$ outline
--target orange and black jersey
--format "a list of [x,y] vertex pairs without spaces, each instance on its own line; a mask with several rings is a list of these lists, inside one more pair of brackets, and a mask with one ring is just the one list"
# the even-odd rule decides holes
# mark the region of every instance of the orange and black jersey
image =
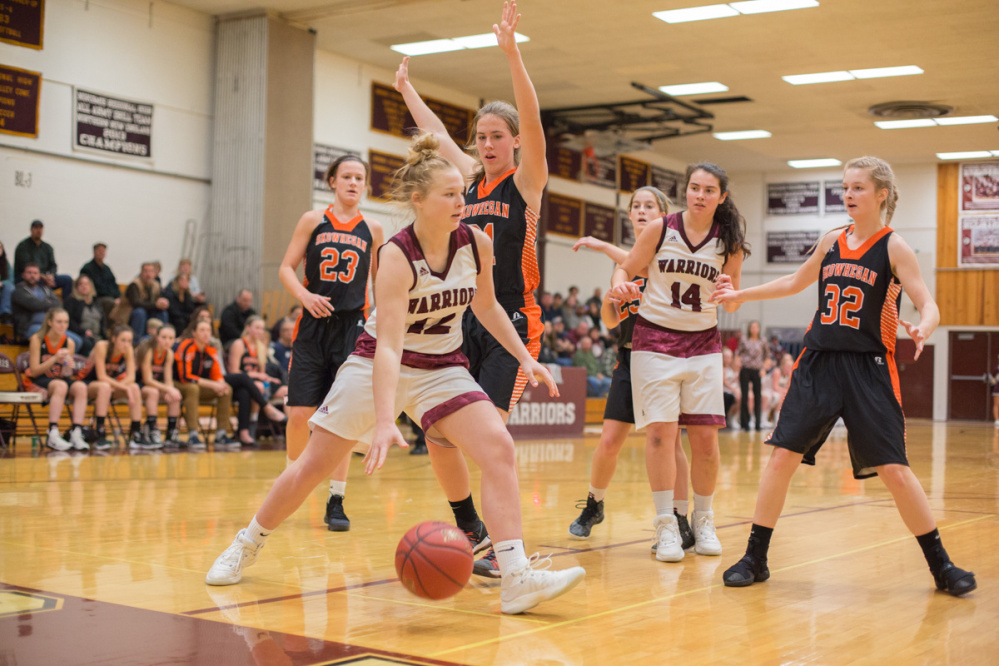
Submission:
[[828,251],[821,264],[819,284],[819,306],[804,339],[805,348],[819,351],[846,351],[851,352],[894,353],[902,288],[900,282],[893,274],[888,249],[892,228],[885,227],[854,251],[847,247],[847,239],[855,227],[844,230]]
[[538,213],[529,207],[515,184],[514,169],[488,184],[482,176],[472,184],[466,194],[461,220],[482,230],[492,239],[494,254],[493,274],[495,294],[498,302],[508,311],[535,306],[533,293],[540,284],[540,276],[536,252]]
[[[49,341],[47,337],[42,337],[39,362],[43,363],[52,357],[60,350],[66,346],[68,338],[64,334],[56,345],[50,345]],[[61,378],[65,369],[62,363],[54,363],[42,376],[53,378]],[[24,377],[29,386],[34,386],[31,382],[31,376],[26,372]]]
[[239,369],[241,373],[255,372],[259,372],[263,370],[258,355],[257,346],[253,341],[243,336],[242,340],[244,347],[244,351],[240,361]]
[[[619,348],[630,348],[635,324],[641,300],[641,295],[638,299],[618,304],[618,312],[620,320],[619,328],[618,341]],[[646,284],[645,278],[636,275],[631,281],[638,285],[640,292],[644,292]]]
[[[115,356],[112,351],[105,359],[105,372],[110,379],[117,381],[122,381],[126,378],[127,372],[127,362],[123,353]],[[89,383],[98,379],[96,370],[95,351],[88,360],[85,370],[80,378],[84,381]],[[107,348],[111,347],[110,341]]]
[[161,350],[154,348],[148,352],[151,356],[151,361],[150,365],[151,375],[153,380],[161,383],[165,381],[165,369],[169,352],[166,350]]
[[197,378],[201,378],[219,381],[224,379],[221,362],[217,350],[210,345],[206,345],[203,351],[198,349],[197,345],[193,339],[186,339],[180,343],[175,352],[176,378],[181,383],[195,383]]
[[[328,297],[335,312],[361,311],[368,308],[367,288],[371,262],[373,238],[371,231],[363,216],[359,215],[346,222],[341,221],[333,215],[332,204],[325,212],[322,222],[318,224],[311,234],[304,258],[305,287],[311,292]],[[311,335],[310,331],[317,321],[308,310],[304,310],[296,329],[296,336],[300,333]]]

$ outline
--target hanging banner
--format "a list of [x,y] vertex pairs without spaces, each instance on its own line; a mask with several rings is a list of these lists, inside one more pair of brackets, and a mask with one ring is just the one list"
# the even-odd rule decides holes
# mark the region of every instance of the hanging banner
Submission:
[[824,181],[823,186],[823,214],[838,213],[846,212],[846,207],[842,197],[842,183],[838,181]]
[[676,172],[656,166],[651,166],[651,185],[662,191],[670,201],[677,205],[681,205],[678,199],[680,194],[679,189],[684,179],[684,174]]
[[0,133],[38,138],[38,114],[40,93],[41,73],[0,65]]
[[369,150],[369,160],[371,175],[370,182],[371,198],[388,202],[391,198],[391,190],[395,172],[405,164],[405,157]]
[[961,164],[961,211],[986,211],[999,210],[999,161],[967,164]]
[[74,149],[141,158],[151,159],[151,133],[153,113],[153,104],[115,98],[74,88],[74,132],[75,136]]
[[781,264],[801,264],[810,254],[812,249],[820,238],[821,232],[817,230],[813,231],[779,232],[770,232],[766,233],[767,245],[767,262]]
[[[409,139],[417,125],[409,111],[401,94],[391,86],[372,82],[372,88],[370,129]],[[469,138],[475,111],[424,96],[424,101],[427,105],[443,123],[449,134],[460,146],[464,146]]]
[[547,197],[547,213],[544,217],[546,232],[578,238],[581,234],[582,226],[582,215],[583,201],[578,199],[550,193]]
[[614,244],[615,222],[617,212],[615,208],[586,202],[584,208],[584,226],[583,235],[590,236],[609,243]]
[[550,175],[569,180],[578,181],[581,167],[581,154],[577,151],[563,147],[549,144],[547,152],[547,160]]
[[618,232],[617,237],[620,239],[618,244],[622,247],[628,249],[634,246],[637,238],[627,212],[623,211],[618,211]]
[[618,161],[620,178],[620,191],[624,193],[629,194],[640,187],[646,186],[650,184],[651,172],[650,164],[624,156],[620,156]]
[[326,171],[331,163],[340,157],[348,154],[352,154],[360,156],[360,152],[347,149],[316,143],[315,142],[313,147],[314,161],[314,177],[313,190],[319,192],[329,192],[330,190],[325,178]]
[[9,0],[0,3],[0,42],[4,42],[38,50],[42,49],[43,43],[44,19],[44,0]]
[[767,184],[768,215],[787,215],[818,214],[819,208],[820,182],[773,183]]
[[999,268],[999,215],[977,215],[973,216],[960,216],[958,225],[959,235],[958,266],[970,268]]

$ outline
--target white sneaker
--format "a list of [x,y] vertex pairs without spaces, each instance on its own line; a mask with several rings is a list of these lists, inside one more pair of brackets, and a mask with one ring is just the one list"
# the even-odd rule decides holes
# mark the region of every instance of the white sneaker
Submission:
[[695,551],[697,554],[715,556],[721,555],[722,549],[720,542],[716,536],[715,529],[713,522],[713,511],[710,510],[702,512],[694,511],[692,515],[692,526],[695,537]]
[[48,447],[57,451],[66,451],[73,448],[73,444],[62,437],[57,427],[54,427],[49,430],[47,437],[47,445]]
[[254,564],[263,545],[258,545],[245,535],[245,529],[238,532],[233,542],[216,560],[208,572],[205,581],[208,585],[232,585],[241,582],[243,568]]
[[90,445],[83,439],[82,429],[78,427],[73,427],[70,432],[69,441],[73,448],[79,450],[90,450]]
[[665,562],[680,562],[684,557],[684,552],[682,546],[682,540],[679,533],[679,527],[675,515],[670,515],[657,516],[653,523],[656,530],[656,559]]
[[522,613],[542,602],[558,597],[576,586],[585,577],[585,570],[581,567],[572,567],[564,570],[554,571],[545,570],[553,564],[549,556],[541,560],[539,554],[535,553],[523,568],[503,575],[501,587],[501,611],[505,614],[517,614]]

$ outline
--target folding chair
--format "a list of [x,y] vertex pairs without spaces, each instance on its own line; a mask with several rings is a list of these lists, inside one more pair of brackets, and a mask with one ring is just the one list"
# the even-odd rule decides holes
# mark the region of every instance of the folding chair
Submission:
[[[30,362],[28,352],[18,355],[17,364],[4,354],[0,353],[0,375],[14,375],[16,391],[0,391],[0,404],[11,406],[11,418],[14,423],[14,427],[10,440],[11,448],[15,445],[18,428],[18,418],[22,405],[27,410],[32,426],[34,434],[41,442],[41,437],[33,411],[33,405],[42,405],[44,401],[42,394],[26,390],[18,365],[24,356],[24,363]],[[2,430],[0,430],[0,448],[8,448]]]

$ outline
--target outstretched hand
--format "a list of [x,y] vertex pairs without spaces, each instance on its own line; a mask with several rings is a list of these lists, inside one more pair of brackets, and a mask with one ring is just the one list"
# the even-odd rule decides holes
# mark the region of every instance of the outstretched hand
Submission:
[[729,303],[739,304],[743,302],[740,291],[734,289],[730,275],[722,273],[717,276],[715,280],[715,289],[710,298],[712,302],[722,305]]
[[522,371],[527,378],[532,387],[537,387],[539,384],[539,380],[544,382],[549,388],[549,395],[552,397],[558,397],[559,393],[557,385],[553,377],[547,367],[532,358],[522,362],[521,367]]
[[389,448],[394,444],[402,448],[408,448],[408,444],[402,436],[394,422],[383,426],[376,426],[372,443],[364,459],[365,469],[366,474],[370,475],[383,467]]
[[608,300],[618,303],[630,302],[641,298],[641,291],[638,285],[634,282],[627,281],[615,286],[611,287],[607,293]]
[[493,31],[497,38],[498,46],[505,52],[509,54],[517,50],[515,31],[521,17],[517,12],[516,0],[508,2],[504,2],[504,7],[500,24],[493,24]]
[[578,239],[574,244],[572,248],[574,252],[579,250],[581,248],[586,248],[599,251],[603,248],[604,242],[591,236],[586,236]]
[[918,360],[919,357],[923,349],[926,337],[922,330],[918,325],[914,325],[904,320],[899,321],[915,344],[916,349],[913,361]]
[[394,87],[396,91],[401,92],[404,87],[409,84],[408,69],[409,56],[405,56],[397,69]]

